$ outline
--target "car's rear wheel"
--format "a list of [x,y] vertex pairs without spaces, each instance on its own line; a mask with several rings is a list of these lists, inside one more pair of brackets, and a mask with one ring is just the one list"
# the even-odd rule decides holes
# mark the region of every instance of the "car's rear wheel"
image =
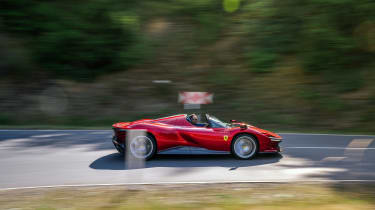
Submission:
[[253,136],[246,134],[241,134],[234,138],[231,145],[231,151],[233,155],[237,158],[242,159],[249,159],[253,158],[256,154],[258,150],[258,145],[257,141]]
[[149,134],[148,134],[144,136],[136,136],[130,140],[129,145],[128,143],[129,148],[128,150],[132,156],[138,159],[143,159],[148,160],[152,158],[155,154],[157,149],[156,142],[153,136]]

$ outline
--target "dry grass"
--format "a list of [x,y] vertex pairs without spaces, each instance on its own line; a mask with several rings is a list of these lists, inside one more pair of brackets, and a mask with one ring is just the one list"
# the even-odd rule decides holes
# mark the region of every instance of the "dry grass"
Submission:
[[373,185],[344,184],[339,186],[333,185],[299,184],[222,184],[218,185],[186,185],[142,186],[93,187],[79,188],[40,189],[0,191],[0,208],[3,209],[213,209],[312,209],[333,209],[375,209],[375,189]]

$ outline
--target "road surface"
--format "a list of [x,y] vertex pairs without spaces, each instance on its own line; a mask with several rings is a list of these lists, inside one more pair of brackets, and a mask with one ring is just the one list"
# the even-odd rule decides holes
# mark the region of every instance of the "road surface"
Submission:
[[0,130],[0,189],[24,187],[66,185],[79,185],[129,183],[176,183],[255,182],[333,181],[342,180],[365,181],[375,181],[375,136],[353,135],[297,134],[280,133],[285,140],[281,144],[284,150],[282,154],[262,154],[251,160],[236,160],[230,154],[187,148],[170,150],[158,155],[152,160],[133,168],[129,168],[121,155],[117,153],[111,142],[112,130]]

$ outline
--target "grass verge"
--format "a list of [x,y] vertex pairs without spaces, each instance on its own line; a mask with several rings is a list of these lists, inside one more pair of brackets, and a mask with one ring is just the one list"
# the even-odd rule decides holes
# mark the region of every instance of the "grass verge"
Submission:
[[331,185],[325,184],[257,184],[254,183],[250,184],[217,184],[161,185],[118,186],[110,187],[59,188],[41,189],[13,190],[0,191],[0,209],[35,209],[303,209],[362,209],[375,209],[375,184],[344,183]]

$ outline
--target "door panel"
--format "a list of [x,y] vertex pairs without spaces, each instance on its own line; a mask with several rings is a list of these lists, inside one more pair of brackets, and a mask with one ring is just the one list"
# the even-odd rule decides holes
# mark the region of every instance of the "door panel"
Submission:
[[196,146],[201,147],[212,150],[216,150],[229,151],[230,149],[229,142],[227,138],[224,137],[228,134],[227,129],[223,128],[214,128],[192,127],[184,127],[186,128],[181,128],[179,131],[182,141],[184,141],[187,146]]

